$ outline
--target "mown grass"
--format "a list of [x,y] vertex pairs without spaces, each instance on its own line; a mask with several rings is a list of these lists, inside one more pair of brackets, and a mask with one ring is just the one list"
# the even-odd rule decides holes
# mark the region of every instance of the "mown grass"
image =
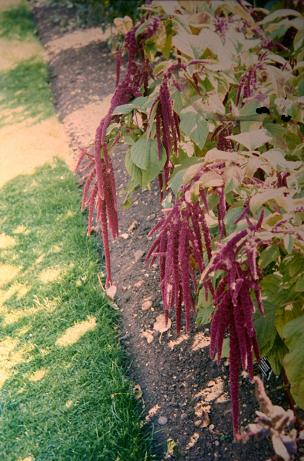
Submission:
[[[56,161],[54,165],[41,167],[33,176],[19,176],[2,188],[0,196],[1,253],[0,258],[0,358],[0,381],[3,385],[0,391],[0,458],[6,461],[22,460],[28,457],[36,461],[87,461],[91,460],[114,461],[140,461],[148,459],[147,442],[142,430],[137,405],[132,392],[132,386],[125,373],[123,354],[117,339],[119,320],[117,314],[107,302],[97,282],[98,260],[93,240],[86,237],[83,218],[79,212],[79,194],[72,175],[62,161]],[[92,328],[85,333],[84,325],[89,322]]]
[[11,39],[32,39],[36,34],[36,28],[33,19],[32,14],[28,7],[23,3],[17,6],[0,12],[0,37],[5,37]]
[[[52,101],[52,94],[49,84],[48,69],[46,64],[39,58],[32,58],[27,60],[22,61],[12,69],[0,73],[0,109],[8,109],[15,110],[14,115],[14,121],[17,122],[29,117],[37,121],[43,120],[53,115],[54,111]],[[5,124],[5,116],[0,123]]]

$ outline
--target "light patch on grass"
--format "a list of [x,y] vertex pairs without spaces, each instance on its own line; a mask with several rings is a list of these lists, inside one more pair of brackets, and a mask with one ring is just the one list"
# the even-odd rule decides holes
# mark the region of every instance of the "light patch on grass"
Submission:
[[26,41],[21,42],[17,40],[11,40],[2,38],[0,41],[0,71],[6,71],[11,69],[23,60],[30,59],[38,55],[42,55],[43,51],[42,47],[36,40]]
[[96,327],[96,317],[91,317],[68,328],[56,341],[56,345],[62,347],[66,347],[78,342],[80,338],[88,332],[94,330]]
[[34,458],[31,456],[26,456],[28,457],[21,459],[20,457],[18,461],[34,461]]
[[39,275],[39,280],[43,283],[50,283],[55,281],[58,280],[61,273],[61,270],[57,268],[50,268],[43,270]]
[[0,249],[5,249],[10,248],[15,246],[16,242],[14,238],[14,237],[7,235],[3,233],[0,233]]
[[42,262],[45,258],[45,254],[43,253],[39,255],[36,259],[34,265],[36,266],[42,263]]
[[11,325],[18,322],[18,321],[27,317],[30,317],[36,314],[39,310],[39,308],[31,307],[32,308],[14,309],[11,311],[6,310],[8,309],[3,309],[1,310],[1,314],[3,317],[3,326],[6,326]]
[[22,225],[18,225],[13,231],[13,233],[17,235],[26,234],[26,235],[30,232],[25,225],[21,224]]
[[51,248],[50,252],[53,254],[56,253],[60,253],[62,250],[62,246],[58,245],[53,245]]
[[30,327],[28,326],[24,326],[16,330],[15,331],[15,335],[20,338],[20,337],[24,336],[29,333],[30,329]]
[[69,409],[73,406],[73,401],[71,400],[67,400],[65,404],[65,406],[68,410]]
[[0,341],[0,389],[4,384],[10,377],[13,373],[14,367],[19,364],[27,360],[27,354],[34,348],[29,342],[26,346],[22,346],[19,341],[11,337],[7,337]]
[[62,219],[66,219],[73,218],[76,214],[76,212],[71,210],[68,210],[67,212],[63,214]]
[[33,382],[37,382],[42,380],[45,376],[48,370],[43,368],[41,369],[40,369],[35,372],[31,373],[28,377],[29,381]]
[[30,288],[25,285],[21,283],[14,283],[14,285],[10,286],[8,289],[4,290],[0,290],[0,306],[1,306],[9,299],[13,296],[15,295],[18,300],[22,299],[27,293],[29,289]]
[[9,264],[0,264],[0,287],[8,283],[13,279],[16,277],[19,272],[19,268],[13,265]]

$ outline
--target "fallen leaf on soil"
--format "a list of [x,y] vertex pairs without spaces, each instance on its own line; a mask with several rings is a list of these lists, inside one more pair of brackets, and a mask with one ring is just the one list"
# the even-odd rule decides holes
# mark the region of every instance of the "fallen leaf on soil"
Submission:
[[205,347],[208,346],[210,341],[208,337],[206,337],[202,332],[198,332],[194,337],[193,343],[191,348],[192,348],[193,351],[196,351]]
[[190,439],[186,447],[186,450],[188,450],[192,448],[197,442],[199,438],[199,435],[196,431],[190,438]]
[[161,408],[159,404],[154,405],[149,411],[148,414],[145,418],[145,419],[147,422],[151,420],[158,412],[160,409]]
[[168,440],[167,438],[167,451],[166,449],[165,459],[171,459],[169,458],[173,457],[177,447],[177,444],[173,439],[169,438]]
[[207,406],[204,401],[199,401],[195,406],[194,412],[197,417],[201,418],[206,414],[208,415],[209,411],[210,413],[211,406],[207,404]]
[[114,300],[117,290],[117,287],[115,285],[111,285],[110,287],[106,289],[106,293],[108,297],[112,300]]
[[142,310],[145,311],[149,310],[152,306],[152,301],[151,301],[150,297],[145,299],[144,300],[142,304]]
[[166,323],[165,315],[163,314],[159,314],[161,315],[158,315],[154,324],[153,329],[158,332],[163,333],[167,331],[171,328],[172,323],[170,319],[168,319]]
[[153,331],[149,330],[146,330],[141,333],[141,336],[146,339],[148,344],[149,344],[153,341],[154,337],[153,335]]
[[122,236],[121,237],[124,239],[128,239],[129,235],[130,234],[124,233],[120,235]]
[[144,281],[142,280],[137,281],[135,284],[134,282],[134,287],[136,288],[140,288],[144,283]]
[[135,262],[137,262],[141,259],[145,252],[142,250],[138,250],[134,252],[134,258]]
[[135,219],[135,222],[134,220],[128,228],[128,232],[133,232],[139,225],[139,224]]
[[174,340],[170,340],[168,343],[168,347],[172,350],[177,346],[181,344],[184,341],[189,339],[189,336],[185,334],[181,335],[176,339]]
[[141,388],[139,384],[136,384],[133,389],[133,394],[134,392],[135,397],[137,400],[141,399],[143,394],[142,395],[142,391]]

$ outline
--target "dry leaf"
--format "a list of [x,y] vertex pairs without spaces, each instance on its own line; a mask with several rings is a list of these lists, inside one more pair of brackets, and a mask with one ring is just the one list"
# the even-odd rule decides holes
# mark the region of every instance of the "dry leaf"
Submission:
[[144,281],[142,280],[137,281],[135,284],[134,282],[134,287],[136,288],[140,288],[144,283]]
[[146,339],[148,344],[149,344],[153,341],[154,337],[153,335],[153,331],[149,330],[146,330],[141,333],[141,336]]
[[142,306],[142,310],[145,311],[149,310],[152,306],[152,302],[150,298],[147,298],[143,301]]
[[190,439],[186,447],[186,450],[188,450],[192,448],[197,442],[199,438],[199,435],[196,431],[190,438]]
[[145,419],[147,422],[151,420],[159,411],[161,407],[159,406],[161,405],[157,404],[155,405],[149,410],[148,414],[145,418]]
[[142,395],[142,391],[141,388],[139,384],[136,384],[133,389],[133,394],[134,392],[135,397],[137,400],[141,399],[143,394]]
[[210,344],[210,339],[201,332],[198,332],[194,337],[193,343],[192,346],[192,350],[195,351],[202,349]]
[[185,341],[189,339],[189,336],[186,334],[182,334],[184,335],[180,335],[177,339],[173,340],[170,340],[168,343],[168,347],[172,350],[177,346],[181,344],[184,340]]
[[112,300],[114,300],[117,290],[117,287],[115,285],[111,285],[110,287],[106,289],[106,293],[108,297]]
[[165,315],[163,314],[159,314],[161,315],[158,315],[154,324],[153,329],[158,332],[163,333],[167,331],[171,328],[172,323],[170,319],[168,319],[166,323]]
[[121,233],[121,237],[124,239],[128,239],[129,235],[127,233],[123,233],[122,235]]

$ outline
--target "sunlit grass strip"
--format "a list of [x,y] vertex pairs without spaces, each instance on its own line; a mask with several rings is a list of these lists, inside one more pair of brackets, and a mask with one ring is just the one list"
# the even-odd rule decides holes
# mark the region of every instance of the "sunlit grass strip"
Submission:
[[[53,115],[54,113],[51,90],[49,85],[47,65],[39,58],[33,58],[21,62],[12,69],[0,73],[0,109],[4,109],[15,110],[14,115],[14,121],[20,121],[30,117],[36,121],[41,121]],[[5,116],[2,122],[5,123]]]
[[[96,275],[99,263],[93,241],[86,238],[83,219],[78,209],[79,195],[72,175],[63,163],[59,161],[53,165],[40,168],[35,175],[18,177],[0,191],[0,221],[2,234],[11,238],[4,238],[0,258],[0,268],[6,268],[6,276],[0,279],[0,345],[1,349],[0,370],[3,377],[0,395],[0,458],[9,461],[30,457],[38,461],[103,460],[139,461],[149,459],[146,454],[147,444],[143,435],[140,421],[130,382],[125,376],[123,354],[117,341],[118,315],[108,304],[98,284]],[[5,241],[14,241],[14,245],[5,245]]]

